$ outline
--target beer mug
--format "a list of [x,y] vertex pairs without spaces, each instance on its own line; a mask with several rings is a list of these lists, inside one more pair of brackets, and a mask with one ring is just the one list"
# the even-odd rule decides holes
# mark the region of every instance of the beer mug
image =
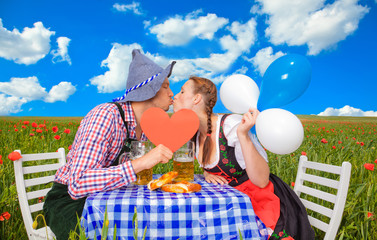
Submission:
[[[131,144],[131,149],[129,153],[128,154],[130,160],[133,160],[141,157],[150,151],[152,146],[150,142],[136,141],[132,141]],[[149,169],[147,169],[143,170],[136,174],[137,178],[137,179],[134,183],[134,184],[139,185],[145,185],[149,183],[153,178],[153,168]]]
[[174,153],[173,164],[173,170],[179,173],[175,181],[193,181],[194,179],[194,143],[193,141],[189,141]]

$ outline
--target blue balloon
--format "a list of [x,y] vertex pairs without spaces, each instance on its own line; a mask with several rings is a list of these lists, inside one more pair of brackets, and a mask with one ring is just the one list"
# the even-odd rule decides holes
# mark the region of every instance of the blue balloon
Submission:
[[302,95],[305,91],[310,83],[312,70],[309,61],[303,56],[295,54],[290,54],[281,57],[272,62],[266,71],[263,77],[260,89],[260,93],[257,104],[258,111],[262,111],[271,108],[278,108],[293,101]]

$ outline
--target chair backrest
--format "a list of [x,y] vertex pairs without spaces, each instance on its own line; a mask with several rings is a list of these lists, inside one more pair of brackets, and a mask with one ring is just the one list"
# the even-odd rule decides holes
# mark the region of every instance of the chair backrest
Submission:
[[[32,213],[34,213],[42,210],[44,202],[43,198],[44,198],[51,187],[46,187],[47,184],[53,182],[55,173],[57,169],[66,163],[65,154],[65,148],[59,148],[57,152],[28,154],[21,154],[20,150],[15,150],[20,153],[22,157],[21,159],[14,161],[14,167],[17,192],[23,219],[29,239],[46,239],[46,231],[45,227],[34,230],[32,227],[33,222]],[[48,234],[49,238],[56,237],[48,227]]]
[[[348,191],[351,172],[351,164],[348,162],[343,162],[341,166],[337,166],[309,161],[307,160],[307,156],[301,155],[295,183],[294,190],[299,197],[306,208],[314,212],[313,216],[318,216],[318,218],[309,215],[308,217],[311,225],[325,232],[324,240],[335,239],[342,217]],[[330,219],[328,223],[319,219],[325,219],[326,218],[319,215],[325,216]],[[337,175],[340,175],[339,180],[337,180]],[[335,195],[333,189],[337,190]],[[305,197],[300,196],[303,193]],[[313,174],[308,174],[307,171]],[[330,204],[325,202],[330,202]]]

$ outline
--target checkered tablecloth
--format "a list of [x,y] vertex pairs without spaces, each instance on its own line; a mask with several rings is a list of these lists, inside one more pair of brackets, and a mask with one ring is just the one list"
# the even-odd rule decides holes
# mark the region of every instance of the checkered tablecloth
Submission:
[[[113,239],[114,228],[116,224],[116,239],[134,239],[134,233],[133,219],[136,207],[137,212],[138,239],[142,239],[145,227],[147,227],[145,239],[162,239],[180,240],[197,239],[240,239],[241,232],[243,239],[267,239],[267,233],[266,229],[254,212],[248,196],[229,186],[216,185],[205,182],[202,175],[195,175],[195,182],[202,185],[202,191],[195,193],[187,193],[183,194],[167,193],[160,190],[151,191],[145,186],[132,185],[113,191],[97,193],[88,197],[82,214],[82,225],[85,229],[87,237],[101,239],[101,232],[104,220],[105,210],[107,206],[109,224],[108,239]],[[155,179],[161,175],[154,175]]]

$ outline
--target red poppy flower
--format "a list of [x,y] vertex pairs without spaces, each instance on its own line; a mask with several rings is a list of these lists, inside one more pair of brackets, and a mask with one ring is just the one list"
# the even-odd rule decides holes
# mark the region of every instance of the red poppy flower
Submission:
[[29,121],[24,121],[23,124],[25,125],[29,125]]
[[55,127],[52,127],[52,130],[55,134],[58,130],[58,127],[57,126],[53,126]]
[[19,131],[17,130],[19,129],[15,129],[15,132]]
[[64,133],[68,134],[72,131],[70,129],[66,129],[65,128]]
[[369,218],[373,217],[373,213],[369,212],[367,214],[368,219]]
[[328,143],[328,141],[324,138],[320,141],[323,143]]
[[21,128],[26,129],[26,126],[22,125],[24,126],[21,126]]
[[302,150],[301,155],[305,155],[306,157],[307,154],[304,150],[303,152]]
[[336,146],[332,146],[333,149],[336,149]]
[[38,133],[42,133],[44,131],[41,129],[37,129],[36,132]]
[[71,150],[72,149],[72,145],[70,145],[69,147],[68,145],[68,150]]
[[362,142],[359,143],[361,144],[359,145],[364,146],[364,143]]
[[221,151],[225,151],[225,146],[224,145],[220,145],[220,149]]
[[36,135],[33,133],[28,134],[31,136],[32,136]]
[[374,171],[374,164],[369,163],[365,163],[364,166],[367,170]]
[[221,161],[225,164],[228,164],[229,160],[228,162],[228,159],[225,158]]
[[[377,164],[377,158],[374,162]],[[0,156],[1,156],[1,155],[0,154]]]
[[295,182],[291,182],[291,186],[294,187],[295,186]]
[[33,122],[32,125],[32,127],[36,128],[37,127],[38,127],[37,123]]
[[342,144],[342,141],[338,141],[338,144]]
[[8,219],[12,216],[8,213],[10,212],[3,212],[1,215],[2,218],[0,220],[3,221],[4,221],[4,217],[6,220],[10,220]]
[[0,155],[0,164],[3,164],[2,155]]
[[58,140],[61,138],[60,135],[58,135],[54,136],[55,139]]
[[22,157],[19,152],[15,152],[15,151],[13,152],[8,155],[8,159],[12,160],[10,161],[15,161],[21,159],[19,158],[23,158]]

